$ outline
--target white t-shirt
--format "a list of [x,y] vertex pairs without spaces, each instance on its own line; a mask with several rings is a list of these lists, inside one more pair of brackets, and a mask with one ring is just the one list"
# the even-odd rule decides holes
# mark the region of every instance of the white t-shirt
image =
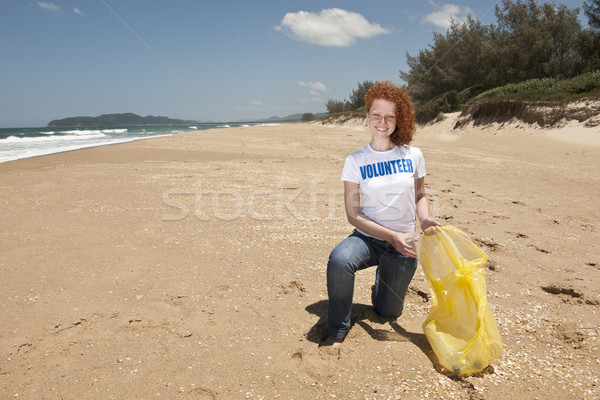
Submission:
[[416,208],[415,193],[415,179],[424,177],[426,173],[424,158],[420,149],[409,146],[398,146],[388,151],[381,152],[373,150],[369,144],[363,148],[351,154],[346,160],[342,173],[341,180],[358,183],[361,195],[361,210],[364,215],[375,222],[394,231],[410,234],[415,231]]

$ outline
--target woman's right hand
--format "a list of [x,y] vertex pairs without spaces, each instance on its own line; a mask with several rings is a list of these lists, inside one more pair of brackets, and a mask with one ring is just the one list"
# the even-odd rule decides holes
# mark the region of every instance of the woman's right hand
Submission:
[[389,241],[390,243],[399,253],[408,257],[417,258],[416,248],[408,244],[407,239],[411,236],[400,232],[393,232]]

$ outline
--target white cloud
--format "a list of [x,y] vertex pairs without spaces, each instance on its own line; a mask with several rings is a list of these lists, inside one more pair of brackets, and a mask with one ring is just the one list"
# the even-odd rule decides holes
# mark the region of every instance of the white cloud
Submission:
[[287,13],[284,17],[279,25],[275,27],[276,30],[281,31],[295,40],[306,42],[317,45],[326,46],[346,47],[353,44],[357,38],[370,38],[378,35],[390,33],[390,30],[384,28],[377,24],[369,22],[360,14],[336,8],[322,10],[319,14],[304,11],[300,11],[296,13]]
[[316,92],[320,92],[327,91],[329,90],[326,85],[321,82],[308,82],[300,81],[299,80],[298,85],[302,87],[306,87],[311,89],[311,93]]
[[265,104],[262,101],[258,100],[252,100],[250,101],[249,102],[249,103],[256,106],[261,106]]
[[[468,7],[462,7],[452,4],[446,4],[442,6],[442,8],[427,15],[423,18],[423,22],[427,23],[431,23],[441,28],[448,29],[450,26],[452,19],[459,21],[464,21],[469,14],[472,14],[472,10]],[[428,2],[433,5],[438,6],[433,2]]]
[[78,8],[74,8],[73,11],[76,14],[80,15],[84,15],[82,11]]
[[53,3],[40,1],[37,1],[38,6],[44,9],[56,12],[60,11],[60,7],[57,5]]

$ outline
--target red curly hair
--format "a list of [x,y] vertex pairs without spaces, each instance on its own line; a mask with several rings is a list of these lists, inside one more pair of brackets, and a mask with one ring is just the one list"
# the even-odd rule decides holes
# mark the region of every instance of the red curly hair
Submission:
[[413,104],[409,95],[403,90],[388,80],[377,83],[370,88],[365,98],[367,117],[375,99],[384,99],[396,103],[396,129],[389,138],[395,146],[408,145],[412,140],[416,130],[415,125],[415,114]]

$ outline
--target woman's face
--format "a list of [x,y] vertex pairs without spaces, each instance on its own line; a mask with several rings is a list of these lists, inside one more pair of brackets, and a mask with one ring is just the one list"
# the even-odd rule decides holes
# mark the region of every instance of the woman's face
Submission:
[[373,137],[382,139],[389,138],[396,128],[396,104],[391,101],[383,99],[375,99],[367,116],[369,121],[369,127]]

